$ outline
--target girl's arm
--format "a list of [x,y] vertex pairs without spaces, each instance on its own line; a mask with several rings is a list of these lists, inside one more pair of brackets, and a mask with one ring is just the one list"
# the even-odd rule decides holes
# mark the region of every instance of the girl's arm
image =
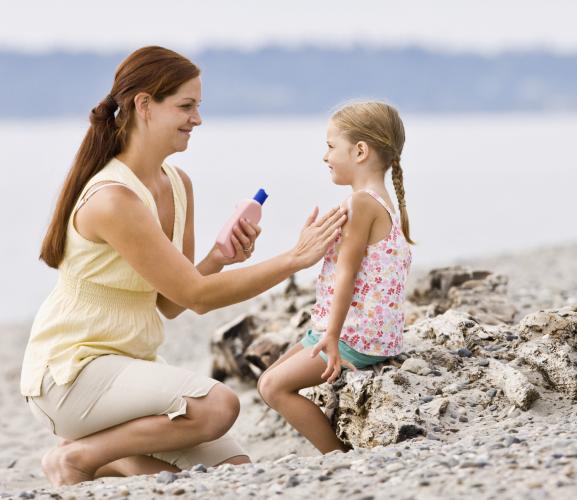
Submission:
[[350,363],[341,360],[338,349],[338,342],[343,324],[350,308],[355,284],[355,279],[366,250],[372,225],[375,219],[374,204],[369,194],[363,192],[353,193],[350,202],[348,220],[342,230],[342,236],[336,268],[336,277],[334,293],[330,310],[327,331],[324,337],[317,345],[313,351],[313,356],[324,350],[328,357],[327,370],[321,375],[329,382],[333,382],[340,374],[342,363],[354,369]]
[[[180,169],[177,169],[185,188],[187,199],[187,211],[184,231],[183,244],[183,254],[188,258],[191,263],[194,263],[195,253],[194,222],[194,198],[192,184],[187,174]],[[200,274],[204,276],[220,272],[224,265],[243,261],[247,258],[243,251],[237,253],[231,258],[224,257],[216,245],[215,245],[208,254],[196,267]],[[237,241],[233,241],[236,249],[238,243],[245,247],[252,245],[261,232],[260,227],[249,222],[242,222],[241,220],[240,224],[243,231],[234,230],[238,236]],[[187,309],[173,302],[159,292],[157,299],[157,307],[164,316],[169,319],[173,319]]]
[[252,298],[284,280],[292,274],[317,262],[324,254],[329,244],[337,237],[339,227],[346,221],[346,215],[337,209],[332,210],[317,221],[318,208],[308,218],[296,246],[290,251],[256,265],[240,269],[203,276],[186,256],[175,248],[166,236],[150,211],[132,190],[119,185],[109,187],[94,194],[79,211],[77,215],[82,215],[86,224],[91,228],[98,239],[108,243],[153,287],[166,298],[179,306],[191,309],[200,314]]

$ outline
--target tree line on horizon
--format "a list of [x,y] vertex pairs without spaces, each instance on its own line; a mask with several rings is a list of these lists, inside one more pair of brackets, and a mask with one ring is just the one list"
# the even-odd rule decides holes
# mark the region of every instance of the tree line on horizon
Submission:
[[[432,51],[417,47],[397,48],[372,48],[359,46],[346,49],[310,46],[297,48],[268,47],[250,52],[230,49],[211,49],[188,56],[202,68],[203,88],[203,114],[208,115],[230,116],[249,115],[309,115],[328,114],[337,104],[353,98],[387,100],[403,112],[444,113],[535,111],[577,111],[577,55],[562,55],[541,51],[511,52],[488,56],[472,53],[452,53]],[[36,54],[0,51],[0,118],[66,117],[87,117],[89,112],[110,90],[115,69],[127,53],[112,54],[59,52]]]

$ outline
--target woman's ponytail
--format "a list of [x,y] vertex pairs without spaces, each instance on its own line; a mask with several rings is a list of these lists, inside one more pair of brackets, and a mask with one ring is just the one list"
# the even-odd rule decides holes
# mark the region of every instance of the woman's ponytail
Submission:
[[89,180],[105,166],[110,160],[121,152],[126,146],[134,109],[134,98],[140,91],[150,94],[155,101],[160,102],[166,97],[175,93],[180,85],[199,76],[200,70],[190,60],[175,52],[161,47],[153,46],[139,49],[122,62],[117,70],[112,90],[89,114],[90,125],[65,180],[41,248],[40,259],[45,261],[49,267],[58,268],[64,256],[67,227],[68,222],[79,196]]

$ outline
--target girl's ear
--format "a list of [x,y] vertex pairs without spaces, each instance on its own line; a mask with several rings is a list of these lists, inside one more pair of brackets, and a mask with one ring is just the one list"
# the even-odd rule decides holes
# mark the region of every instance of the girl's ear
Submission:
[[361,162],[365,160],[368,156],[369,152],[368,144],[364,141],[360,141],[356,143],[355,148],[355,159],[357,162]]
[[151,95],[146,93],[142,92],[137,94],[134,98],[134,103],[136,112],[145,122],[148,118],[149,114],[149,104],[151,100]]

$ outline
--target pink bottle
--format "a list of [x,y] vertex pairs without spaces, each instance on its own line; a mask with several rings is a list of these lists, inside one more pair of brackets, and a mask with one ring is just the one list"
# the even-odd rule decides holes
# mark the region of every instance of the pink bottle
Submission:
[[235,249],[231,240],[232,230],[238,223],[241,218],[245,218],[254,224],[258,224],[262,215],[262,205],[268,197],[264,189],[259,189],[254,198],[242,200],[237,206],[233,215],[223,227],[219,233],[216,242],[223,255],[227,257],[233,257],[235,254]]

